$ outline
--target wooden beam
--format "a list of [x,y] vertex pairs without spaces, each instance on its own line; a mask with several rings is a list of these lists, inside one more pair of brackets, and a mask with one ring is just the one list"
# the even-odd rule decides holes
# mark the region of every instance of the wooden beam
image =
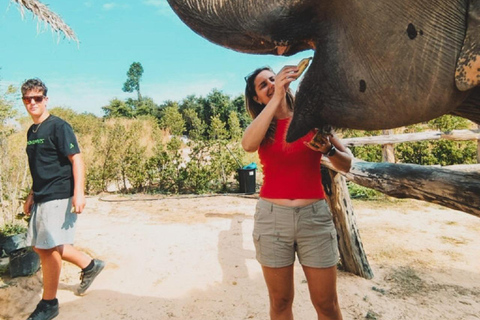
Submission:
[[414,133],[390,135],[383,135],[363,137],[349,138],[342,138],[342,143],[349,147],[368,145],[387,144],[395,144],[399,143],[420,141],[429,140],[437,140],[444,139],[457,141],[460,140],[480,140],[480,129],[478,130],[454,130],[450,132],[433,131],[429,131]]
[[[391,196],[398,198],[411,198],[434,203],[458,210],[480,217],[480,171],[457,170],[447,169],[439,167],[408,164],[376,163],[363,161],[356,159],[352,165],[350,172],[345,174],[347,179],[360,185],[374,189]],[[332,169],[334,167],[324,159],[321,164]]]

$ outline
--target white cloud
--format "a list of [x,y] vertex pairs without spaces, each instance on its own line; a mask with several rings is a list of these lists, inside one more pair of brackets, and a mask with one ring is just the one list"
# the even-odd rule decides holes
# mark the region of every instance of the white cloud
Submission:
[[104,10],[111,10],[117,6],[117,4],[115,3],[107,3],[102,6]]
[[173,12],[166,0],[144,0],[143,3],[144,4],[147,6],[152,6],[157,8],[157,13],[160,15],[164,16],[173,15]]

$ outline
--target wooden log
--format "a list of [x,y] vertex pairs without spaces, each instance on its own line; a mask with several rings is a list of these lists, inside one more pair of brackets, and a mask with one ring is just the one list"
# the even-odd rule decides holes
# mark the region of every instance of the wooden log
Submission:
[[[458,210],[480,217],[480,171],[476,171],[454,170],[430,166],[425,166],[410,164],[377,163],[362,161],[356,159],[352,165],[350,172],[345,174],[347,179],[360,185],[374,189],[391,196],[398,198],[411,198],[434,203]],[[322,161],[322,165],[334,169],[327,161]]]
[[322,166],[322,181],[326,195],[326,199],[331,210],[338,237],[338,243],[342,266],[344,270],[367,279],[373,278],[373,273],[367,259],[356,223],[356,219],[347,186],[345,177],[338,173]]

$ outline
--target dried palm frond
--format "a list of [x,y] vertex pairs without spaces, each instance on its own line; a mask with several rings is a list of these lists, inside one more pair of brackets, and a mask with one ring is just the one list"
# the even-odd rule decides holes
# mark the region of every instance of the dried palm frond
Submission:
[[20,7],[20,11],[23,19],[24,15],[24,10],[25,8],[31,11],[39,20],[49,24],[55,32],[63,32],[67,39],[71,39],[77,42],[79,42],[73,30],[55,13],[50,10],[46,5],[42,3],[37,0],[10,0],[17,3],[18,3]]

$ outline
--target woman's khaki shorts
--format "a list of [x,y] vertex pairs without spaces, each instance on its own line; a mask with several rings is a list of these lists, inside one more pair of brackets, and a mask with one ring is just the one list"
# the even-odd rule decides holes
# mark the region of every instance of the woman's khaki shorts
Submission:
[[71,198],[48,201],[41,203],[35,203],[32,209],[31,218],[27,235],[27,245],[42,249],[50,249],[60,245],[69,244],[73,244],[75,232],[75,224],[77,217],[77,213],[71,213]]
[[304,207],[287,207],[274,204],[261,199],[257,202],[254,220],[253,240],[256,248],[256,257],[260,264],[267,267],[278,268],[294,264],[296,251],[300,263],[305,267],[325,268],[335,266],[339,260],[338,247],[336,233],[331,214],[325,199]]

